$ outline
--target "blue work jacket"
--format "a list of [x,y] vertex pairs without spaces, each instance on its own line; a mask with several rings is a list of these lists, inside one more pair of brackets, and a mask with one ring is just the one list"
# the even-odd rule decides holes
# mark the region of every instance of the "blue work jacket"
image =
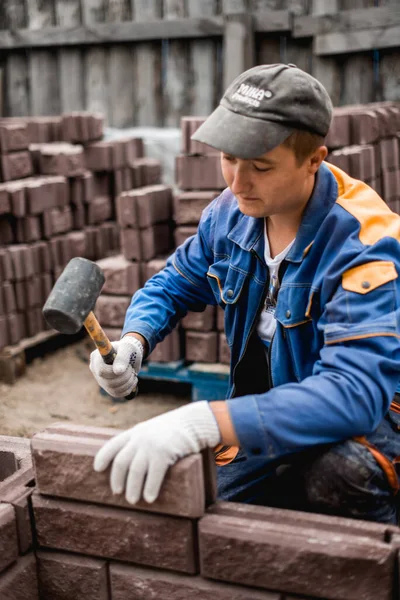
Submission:
[[187,311],[203,311],[208,304],[221,306],[225,312],[225,332],[231,352],[231,367],[228,407],[241,447],[250,455],[260,455],[272,460],[320,444],[326,444],[373,433],[387,413],[400,377],[400,341],[399,324],[400,220],[371,188],[328,163],[323,163],[317,173],[314,190],[305,210],[294,244],[282,264],[276,311],[277,328],[271,344],[268,362],[257,346],[256,326],[268,287],[269,274],[264,259],[264,220],[247,216],[240,212],[235,196],[227,189],[204,210],[196,235],[185,241],[169,259],[166,268],[152,278],[134,295],[127,313],[123,333],[135,331],[147,338],[150,351],[172,330]]

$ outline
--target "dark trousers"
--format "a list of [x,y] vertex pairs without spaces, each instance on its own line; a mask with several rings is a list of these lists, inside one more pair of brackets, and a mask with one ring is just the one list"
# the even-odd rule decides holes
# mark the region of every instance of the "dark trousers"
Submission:
[[[348,440],[329,446],[318,447],[286,457],[279,461],[273,461],[260,457],[248,457],[241,449],[233,462],[217,468],[218,484],[218,497],[222,500],[247,503],[320,513],[387,523],[397,523],[400,501],[400,492],[397,494],[385,471],[367,447],[354,440]],[[382,423],[376,432],[367,438],[392,466],[394,473],[396,460],[400,455],[400,434],[397,423],[389,415]]]

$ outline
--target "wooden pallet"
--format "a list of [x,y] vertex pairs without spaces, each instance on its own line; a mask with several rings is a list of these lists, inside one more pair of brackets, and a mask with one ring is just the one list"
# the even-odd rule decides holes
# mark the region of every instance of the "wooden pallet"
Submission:
[[69,336],[61,334],[52,329],[51,330],[43,331],[32,337],[23,339],[17,344],[4,347],[0,352],[0,381],[9,384],[14,384],[21,375],[25,374],[26,366],[34,358],[44,355],[70,343],[80,340],[84,334],[82,331],[77,334]]

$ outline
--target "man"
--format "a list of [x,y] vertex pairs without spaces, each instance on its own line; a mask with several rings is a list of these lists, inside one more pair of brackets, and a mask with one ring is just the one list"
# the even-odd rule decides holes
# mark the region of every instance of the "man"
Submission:
[[221,151],[221,166],[228,188],[204,210],[197,234],[180,246],[169,260],[166,268],[135,294],[127,313],[122,339],[114,344],[118,354],[112,367],[105,365],[97,351],[91,355],[91,369],[100,385],[113,396],[123,396],[135,387],[142,360],[188,311],[202,311],[207,304],[218,304],[225,309],[225,331],[231,351],[231,374],[228,401],[193,403],[144,422],[108,441],[95,458],[95,470],[102,471],[112,462],[111,486],[114,493],[124,493],[133,504],[142,496],[151,503],[158,495],[167,468],[182,457],[207,447],[216,448],[220,499],[293,508],[386,522],[397,522],[397,482],[396,463],[400,458],[400,405],[391,404],[400,374],[399,311],[400,221],[371,188],[324,161],[328,153],[323,141],[331,123],[332,106],[327,92],[319,82],[293,65],[259,65],[240,75],[226,91],[219,106],[192,137]]

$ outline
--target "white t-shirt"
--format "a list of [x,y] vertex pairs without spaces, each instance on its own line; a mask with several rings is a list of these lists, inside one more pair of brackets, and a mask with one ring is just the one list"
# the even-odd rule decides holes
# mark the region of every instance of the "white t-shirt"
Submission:
[[280,283],[278,277],[279,267],[293,245],[295,240],[293,240],[283,251],[273,258],[271,258],[270,249],[265,220],[264,238],[265,240],[265,250],[264,255],[265,261],[269,269],[270,279],[269,288],[266,297],[263,309],[261,313],[257,327],[257,333],[267,347],[270,343],[276,328],[275,309]]

